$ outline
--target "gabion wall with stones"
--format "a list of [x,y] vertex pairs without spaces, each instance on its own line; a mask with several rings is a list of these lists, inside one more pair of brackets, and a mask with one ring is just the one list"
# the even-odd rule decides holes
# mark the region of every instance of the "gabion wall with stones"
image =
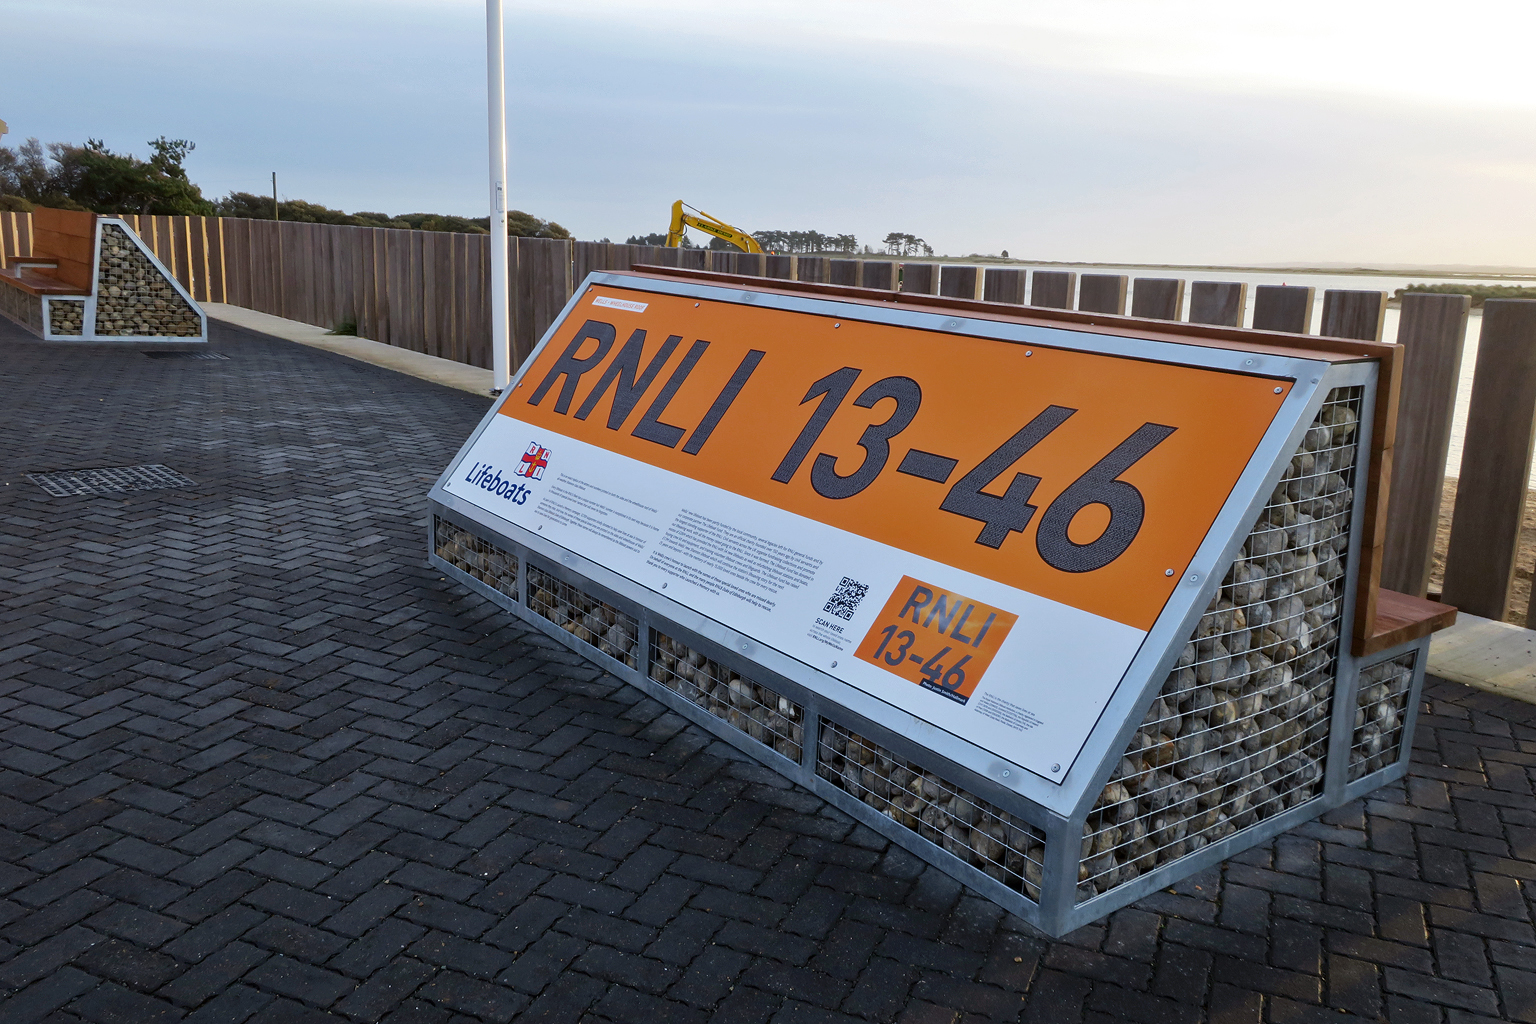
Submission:
[[972,794],[925,767],[899,757],[886,748],[838,724],[822,718],[817,754],[816,774],[918,835],[1038,903],[1044,863],[1044,835],[1038,828]]
[[637,620],[621,610],[590,595],[579,589],[530,564],[527,568],[527,602],[531,610],[573,635],[576,639],[633,668],[638,667],[640,653]]
[[518,561],[517,557],[449,521],[434,516],[434,551],[441,558],[514,601],[518,600],[517,583]]
[[791,760],[798,762],[802,753],[804,712],[801,706],[773,690],[739,674],[678,640],[653,630],[653,638],[649,676],[669,689]]
[[1350,751],[1348,778],[1352,781],[1391,765],[1400,758],[1404,723],[1418,652],[1410,652],[1396,658],[1361,669]]
[[200,316],[117,224],[102,224],[96,295],[95,333],[99,336],[199,337],[202,331]]
[[1346,577],[1344,565],[1354,493],[1357,431],[1363,388],[1351,387],[1331,391],[1217,592],[1085,822],[1079,869],[1078,900],[1088,899],[1322,793]]
[[56,336],[79,336],[83,334],[85,311],[85,300],[50,299],[47,305],[49,325],[49,332]]
[[41,298],[15,287],[0,283],[0,313],[40,335],[43,331]]

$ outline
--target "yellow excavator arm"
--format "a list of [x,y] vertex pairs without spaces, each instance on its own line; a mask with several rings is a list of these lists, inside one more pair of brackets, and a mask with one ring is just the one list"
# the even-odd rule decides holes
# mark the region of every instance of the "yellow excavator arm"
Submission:
[[726,241],[747,253],[762,253],[762,248],[752,236],[702,211],[685,205],[680,199],[672,204],[671,219],[666,243],[667,247],[678,247],[682,241],[685,227],[693,227]]

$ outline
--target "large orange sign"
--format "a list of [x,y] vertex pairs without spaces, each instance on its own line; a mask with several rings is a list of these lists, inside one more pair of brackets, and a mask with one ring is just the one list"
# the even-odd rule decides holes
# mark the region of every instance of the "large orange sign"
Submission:
[[1150,628],[1284,399],[1290,383],[1262,377],[630,290],[589,287],[501,407],[502,414],[918,555],[1144,630]]

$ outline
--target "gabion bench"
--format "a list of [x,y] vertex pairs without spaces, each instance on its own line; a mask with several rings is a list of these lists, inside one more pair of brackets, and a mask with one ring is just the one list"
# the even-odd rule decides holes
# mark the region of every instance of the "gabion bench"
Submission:
[[[1454,609],[1382,591],[1373,584],[1393,420],[1392,346],[1171,324],[926,297],[898,300],[853,289],[659,269],[645,273],[593,273],[429,496],[428,547],[431,564],[1043,930],[1058,936],[1405,774],[1430,633],[1454,620]],[[933,332],[936,342],[965,333],[1036,346],[1097,346],[1124,358],[1215,363],[1287,382],[1285,399],[1189,565],[1168,572],[1171,596],[1069,764],[1042,767],[1025,756],[1032,732],[1021,732],[1019,757],[1005,756],[850,686],[804,652],[788,653],[689,604],[681,585],[643,584],[614,566],[551,539],[543,521],[455,484],[486,458],[488,427],[514,414],[579,327],[594,296],[645,308],[647,295],[773,309],[845,323],[865,321]]]

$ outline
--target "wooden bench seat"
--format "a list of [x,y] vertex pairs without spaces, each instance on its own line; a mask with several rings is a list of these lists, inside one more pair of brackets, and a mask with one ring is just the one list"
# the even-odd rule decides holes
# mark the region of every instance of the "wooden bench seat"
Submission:
[[82,289],[60,280],[50,272],[48,267],[23,262],[22,265],[0,269],[0,283],[14,287],[35,296],[79,296],[83,294]]
[[1359,656],[1367,656],[1420,638],[1455,624],[1457,612],[1455,607],[1384,589],[1378,589],[1375,617],[1372,630],[1365,636],[1358,652]]

